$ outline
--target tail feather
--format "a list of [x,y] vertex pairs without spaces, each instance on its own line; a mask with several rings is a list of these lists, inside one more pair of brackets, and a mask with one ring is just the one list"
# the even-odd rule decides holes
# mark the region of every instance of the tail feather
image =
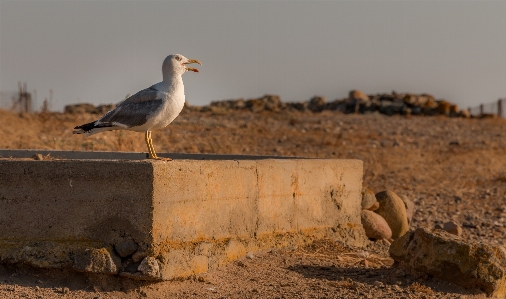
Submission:
[[73,134],[82,134],[91,135],[99,132],[112,130],[117,129],[117,126],[116,126],[112,124],[104,123],[97,124],[96,125],[97,121],[95,121],[74,127]]

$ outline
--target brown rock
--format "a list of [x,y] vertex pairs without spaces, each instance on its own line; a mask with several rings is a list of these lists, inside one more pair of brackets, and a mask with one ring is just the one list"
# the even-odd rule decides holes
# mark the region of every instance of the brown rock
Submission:
[[88,249],[82,252],[76,254],[74,258],[73,268],[78,271],[83,272],[99,273],[110,274],[117,274],[121,265],[121,259],[112,252],[111,252],[105,248],[98,249]]
[[371,239],[379,240],[384,239],[390,239],[392,235],[392,232],[388,224],[383,217],[371,211],[367,210],[362,210],[361,215],[361,221],[365,231],[367,237]]
[[380,205],[378,201],[376,201],[372,206],[367,209],[367,210],[372,211],[374,211],[378,209]]
[[366,187],[362,187],[362,192],[361,190],[362,197],[362,201],[361,205],[362,209],[367,210],[376,202],[377,202],[374,192],[370,189]]
[[444,100],[440,100],[439,102],[438,100],[437,112],[440,114],[449,116],[450,114],[452,103],[450,103]]
[[114,248],[120,257],[126,257],[136,252],[138,248],[138,245],[132,240],[126,240],[115,245]]
[[349,99],[356,100],[360,103],[368,103],[370,99],[369,96],[362,92],[358,90],[351,90],[349,93]]
[[138,271],[139,271],[144,275],[150,277],[156,278],[160,276],[160,270],[158,261],[153,257],[149,257],[144,258],[138,267]]
[[469,241],[440,230],[431,231],[424,228],[419,228],[414,231],[410,231],[392,243],[389,252],[391,257],[402,265],[411,269],[429,274],[468,288],[480,288],[490,296],[502,298],[506,297],[506,251],[504,247]]
[[376,198],[380,205],[380,206],[375,212],[383,217],[386,221],[390,227],[392,231],[392,238],[396,239],[403,235],[408,231],[409,227],[407,215],[406,210],[404,203],[401,198],[391,191],[383,191],[376,194]]
[[317,96],[315,96],[309,100],[308,109],[312,111],[313,112],[320,112],[325,109],[325,104],[326,100],[325,97]]
[[445,231],[449,233],[460,237],[462,234],[462,227],[452,221],[445,223],[442,228]]

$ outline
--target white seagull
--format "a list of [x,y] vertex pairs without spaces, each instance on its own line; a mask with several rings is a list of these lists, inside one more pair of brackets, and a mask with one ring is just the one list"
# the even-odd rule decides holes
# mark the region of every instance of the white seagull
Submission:
[[184,87],[182,78],[182,74],[188,71],[199,72],[198,69],[186,66],[186,64],[197,63],[201,65],[200,60],[189,59],[179,54],[173,54],[166,57],[162,65],[163,80],[160,82],[140,91],[118,104],[116,108],[108,112],[98,120],[75,127],[73,133],[76,134],[85,134],[88,136],[104,131],[119,130],[128,130],[141,132],[145,132],[145,141],[148,147],[149,159],[172,160],[169,158],[159,158],[156,154],[152,142],[151,131],[165,128],[168,125],[180,114],[184,106],[185,100]]

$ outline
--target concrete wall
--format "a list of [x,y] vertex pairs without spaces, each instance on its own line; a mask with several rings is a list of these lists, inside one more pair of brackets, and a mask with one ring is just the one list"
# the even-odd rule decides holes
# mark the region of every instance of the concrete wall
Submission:
[[365,244],[366,240],[360,221],[361,190],[363,170],[361,161],[355,160],[290,159],[284,160],[177,160],[170,162],[142,160],[60,160],[44,161],[0,159],[0,263],[25,263],[41,267],[72,267],[78,271],[119,274],[137,279],[170,279],[207,271],[255,250],[305,244],[320,238],[329,238],[360,246]]

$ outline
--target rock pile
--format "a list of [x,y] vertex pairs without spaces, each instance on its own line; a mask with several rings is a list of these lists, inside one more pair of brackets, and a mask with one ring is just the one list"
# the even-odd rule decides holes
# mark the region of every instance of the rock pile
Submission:
[[[279,96],[275,95],[265,95],[259,98],[247,99],[243,98],[211,102],[208,106],[195,106],[185,105],[185,109],[194,111],[224,113],[231,111],[238,110],[250,111],[254,113],[265,111],[277,112],[284,111],[306,111],[316,113],[324,111],[339,111],[345,113],[367,113],[378,112],[390,116],[395,114],[408,115],[445,115],[451,117],[471,117],[469,111],[465,110],[459,110],[458,106],[444,100],[436,100],[432,95],[426,94],[397,93],[369,95],[357,90],[351,90],[349,94],[348,98],[327,102],[325,97],[316,96],[305,102],[282,102]],[[91,104],[73,104],[65,106],[65,113],[81,114],[80,113],[102,114],[114,108],[113,104],[95,106]]]
[[266,95],[260,98],[244,100],[244,98],[212,102],[209,106],[205,106],[200,108],[192,107],[195,110],[220,112],[234,110],[248,110],[252,112],[289,110],[319,112],[326,110],[335,111],[340,111],[344,113],[369,113],[377,111],[382,114],[391,115],[397,114],[406,115],[444,115],[452,117],[470,117],[469,111],[465,110],[460,110],[458,106],[445,100],[436,100],[433,95],[425,94],[397,93],[369,95],[357,90],[351,90],[349,94],[348,98],[327,102],[324,97],[316,96],[305,102],[297,102],[283,103],[278,95]]
[[367,237],[374,240],[379,240],[383,239],[391,241],[400,237],[408,231],[412,215],[414,210],[414,206],[412,202],[406,199],[403,200],[392,191],[383,191],[374,195],[373,191],[366,187],[363,187],[362,194],[362,205],[361,220]]
[[93,114],[104,114],[109,111],[113,109],[115,106],[114,104],[106,104],[95,106],[92,104],[86,103],[82,103],[80,104],[74,104],[68,105],[64,107],[64,111],[65,113],[74,114],[86,114],[84,113]]

